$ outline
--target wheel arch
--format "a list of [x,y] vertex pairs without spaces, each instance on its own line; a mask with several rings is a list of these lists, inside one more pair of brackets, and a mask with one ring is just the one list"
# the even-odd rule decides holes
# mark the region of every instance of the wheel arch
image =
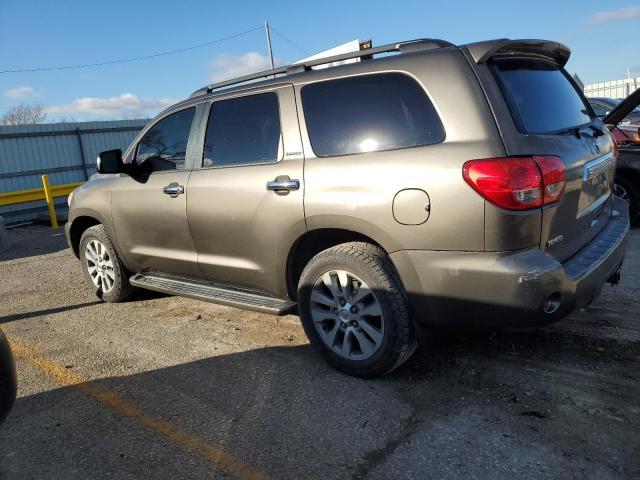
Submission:
[[79,247],[82,234],[89,228],[96,225],[102,224],[102,222],[93,216],[87,215],[82,215],[75,218],[71,223],[69,230],[69,240],[70,246],[75,256],[79,258]]
[[369,243],[377,246],[386,251],[382,245],[374,239],[366,235],[359,232],[342,228],[318,228],[306,232],[297,239],[290,249],[287,259],[286,278],[287,292],[290,298],[295,301],[297,297],[297,288],[300,277],[306,265],[314,256],[322,251],[340,244],[357,241]]
[[68,225],[68,242],[75,256],[79,257],[79,247],[82,234],[89,228],[99,224],[103,225],[116,251],[122,260],[122,254],[117,241],[113,227],[106,217],[92,209],[73,209],[69,216]]

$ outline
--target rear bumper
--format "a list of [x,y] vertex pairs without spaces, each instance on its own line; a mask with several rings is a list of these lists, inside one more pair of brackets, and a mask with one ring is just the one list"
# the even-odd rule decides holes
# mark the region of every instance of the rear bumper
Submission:
[[393,253],[391,257],[403,280],[414,316],[420,323],[428,325],[516,329],[536,327],[558,321],[576,309],[590,304],[598,295],[603,285],[622,265],[629,226],[628,210],[625,202],[615,199],[613,215],[601,232],[586,246],[565,262],[561,263],[536,248],[514,252],[457,252],[435,251],[401,251]]

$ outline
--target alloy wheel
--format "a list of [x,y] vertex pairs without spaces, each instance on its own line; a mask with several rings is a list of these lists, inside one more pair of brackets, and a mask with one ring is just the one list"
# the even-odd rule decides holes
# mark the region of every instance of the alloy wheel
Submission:
[[107,293],[113,289],[115,284],[115,274],[113,261],[104,245],[99,241],[95,239],[91,239],[87,244],[85,250],[85,259],[86,267],[93,283],[97,288],[101,289],[103,293]]
[[369,358],[380,348],[384,335],[384,318],[380,304],[374,293],[365,282],[352,273],[342,270],[332,270],[321,275],[314,284],[311,295],[310,309],[315,328],[326,346],[341,357],[351,360],[364,360]]

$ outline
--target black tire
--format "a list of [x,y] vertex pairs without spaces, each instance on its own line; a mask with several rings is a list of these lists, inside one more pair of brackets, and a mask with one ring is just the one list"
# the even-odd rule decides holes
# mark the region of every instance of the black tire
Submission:
[[15,402],[17,389],[17,380],[15,364],[10,346],[2,331],[0,329],[0,423],[2,423],[9,413]]
[[[298,286],[298,298],[299,314],[306,334],[314,348],[323,354],[328,363],[338,370],[351,375],[366,378],[371,378],[387,374],[408,360],[418,347],[417,330],[410,317],[405,292],[396,270],[385,252],[377,246],[362,242],[350,242],[330,248],[319,253],[304,268]],[[379,347],[371,357],[360,360],[353,360],[340,355],[333,351],[320,336],[311,313],[313,287],[317,280],[326,273],[335,270],[341,270],[349,272],[360,278],[374,294],[384,319],[384,328]]]
[[630,218],[630,222],[633,224],[640,216],[640,185],[635,184],[625,176],[617,174],[615,179],[616,195],[620,192],[620,188],[626,193],[627,197],[625,200],[628,201]]
[[[102,225],[96,225],[85,230],[80,239],[79,254],[81,262],[83,273],[87,282],[101,300],[108,303],[117,303],[126,300],[133,292],[136,289],[130,285],[127,273],[120,260],[114,246]],[[87,249],[87,244],[93,240],[96,240],[104,246],[107,252],[113,266],[113,286],[109,291],[105,292],[102,288],[95,285],[88,268],[88,264],[85,258],[85,253]]]

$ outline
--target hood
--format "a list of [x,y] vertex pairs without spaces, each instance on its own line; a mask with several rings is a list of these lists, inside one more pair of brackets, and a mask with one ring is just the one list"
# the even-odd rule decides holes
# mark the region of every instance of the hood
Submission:
[[631,113],[633,109],[637,107],[640,103],[640,89],[637,89],[608,114],[603,120],[604,123],[608,125],[616,125],[622,121],[625,117]]

